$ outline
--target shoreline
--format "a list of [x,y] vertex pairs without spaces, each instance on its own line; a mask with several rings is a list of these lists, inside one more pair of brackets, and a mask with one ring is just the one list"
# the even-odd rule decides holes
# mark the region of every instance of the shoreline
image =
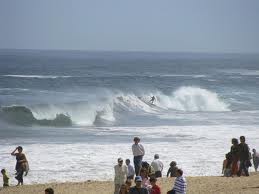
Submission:
[[[187,181],[187,193],[196,194],[203,194],[228,193],[253,194],[259,194],[259,173],[251,173],[249,177],[232,177],[210,176],[186,177]],[[89,180],[84,182],[69,182],[57,183],[37,184],[18,186],[11,186],[8,188],[0,188],[0,194],[42,194],[47,187],[51,187],[55,190],[55,194],[113,194],[114,188],[113,181],[93,181]],[[175,178],[160,178],[157,183],[161,188],[162,194],[166,194],[166,192],[172,188]]]

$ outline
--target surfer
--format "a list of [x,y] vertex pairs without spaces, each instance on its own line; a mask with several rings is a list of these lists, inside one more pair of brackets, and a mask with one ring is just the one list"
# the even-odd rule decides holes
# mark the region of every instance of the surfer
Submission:
[[152,104],[154,104],[155,98],[155,96],[152,96],[149,102]]

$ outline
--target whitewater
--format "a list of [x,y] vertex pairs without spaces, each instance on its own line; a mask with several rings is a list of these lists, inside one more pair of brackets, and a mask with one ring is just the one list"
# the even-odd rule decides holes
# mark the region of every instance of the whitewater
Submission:
[[[259,117],[259,76],[259,56],[247,54],[217,54],[122,52],[105,52],[18,50],[0,50],[0,168],[6,168],[11,176],[11,183],[15,184],[14,174],[15,158],[11,157],[10,152],[18,145],[23,146],[30,164],[30,173],[25,179],[25,183],[38,183],[95,180],[113,180],[113,169],[118,157],[132,159],[131,147],[133,136],[140,136],[146,150],[145,161],[151,162],[154,154],[158,153],[165,166],[163,173],[165,177],[170,161],[175,160],[184,171],[186,176],[215,175],[220,175],[224,156],[230,149],[231,138],[245,135],[250,148],[259,149],[258,137]],[[151,95],[156,98],[153,106],[150,102]]]

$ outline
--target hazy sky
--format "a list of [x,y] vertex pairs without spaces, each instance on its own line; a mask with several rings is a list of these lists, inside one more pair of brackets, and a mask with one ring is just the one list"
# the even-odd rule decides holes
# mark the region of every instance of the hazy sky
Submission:
[[168,51],[179,52],[183,51],[200,52],[254,52],[259,53],[259,0],[102,0],[72,0],[0,0],[0,48],[37,49],[67,49],[90,50],[155,51]]

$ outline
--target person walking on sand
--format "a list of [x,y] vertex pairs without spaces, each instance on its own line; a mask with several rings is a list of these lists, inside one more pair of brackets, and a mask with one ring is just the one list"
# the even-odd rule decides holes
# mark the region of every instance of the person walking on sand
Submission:
[[136,177],[137,176],[140,174],[140,170],[142,166],[142,164],[143,156],[145,155],[145,151],[143,145],[138,142],[140,142],[140,138],[138,137],[134,137],[133,142],[134,140],[134,144],[132,146],[132,150],[134,158],[134,164]]
[[24,172],[28,171],[26,170],[27,168],[28,162],[24,153],[22,153],[23,149],[21,146],[18,146],[11,154],[12,156],[16,156],[16,160],[17,160],[15,168],[17,173],[16,172],[16,177],[15,177],[18,181],[17,187],[19,185],[23,185],[23,176]]
[[259,155],[254,148],[252,151],[253,152],[252,157],[255,170],[257,173],[257,171],[259,164]]
[[183,171],[180,169],[178,169],[177,172],[177,178],[175,180],[174,184],[173,189],[167,192],[167,194],[186,194],[187,188],[187,184],[186,180],[183,176]]
[[5,169],[3,169],[2,168],[1,173],[3,176],[3,187],[8,187],[9,185],[9,175],[8,177],[7,173]]
[[163,164],[161,160],[159,159],[159,155],[157,154],[154,155],[154,159],[151,164],[151,165],[154,169],[155,173],[155,177],[158,178],[158,177],[162,177]]
[[245,176],[249,176],[248,167],[250,166],[249,161],[250,163],[250,154],[248,145],[245,142],[245,138],[244,136],[240,136],[239,152],[240,168],[239,166],[238,176],[241,176],[243,170],[245,174]]
[[127,179],[128,169],[126,165],[123,165],[123,160],[122,158],[118,158],[118,164],[114,166],[115,173],[114,182],[115,185],[114,194],[119,194],[120,189],[121,185],[125,184],[125,183]]

